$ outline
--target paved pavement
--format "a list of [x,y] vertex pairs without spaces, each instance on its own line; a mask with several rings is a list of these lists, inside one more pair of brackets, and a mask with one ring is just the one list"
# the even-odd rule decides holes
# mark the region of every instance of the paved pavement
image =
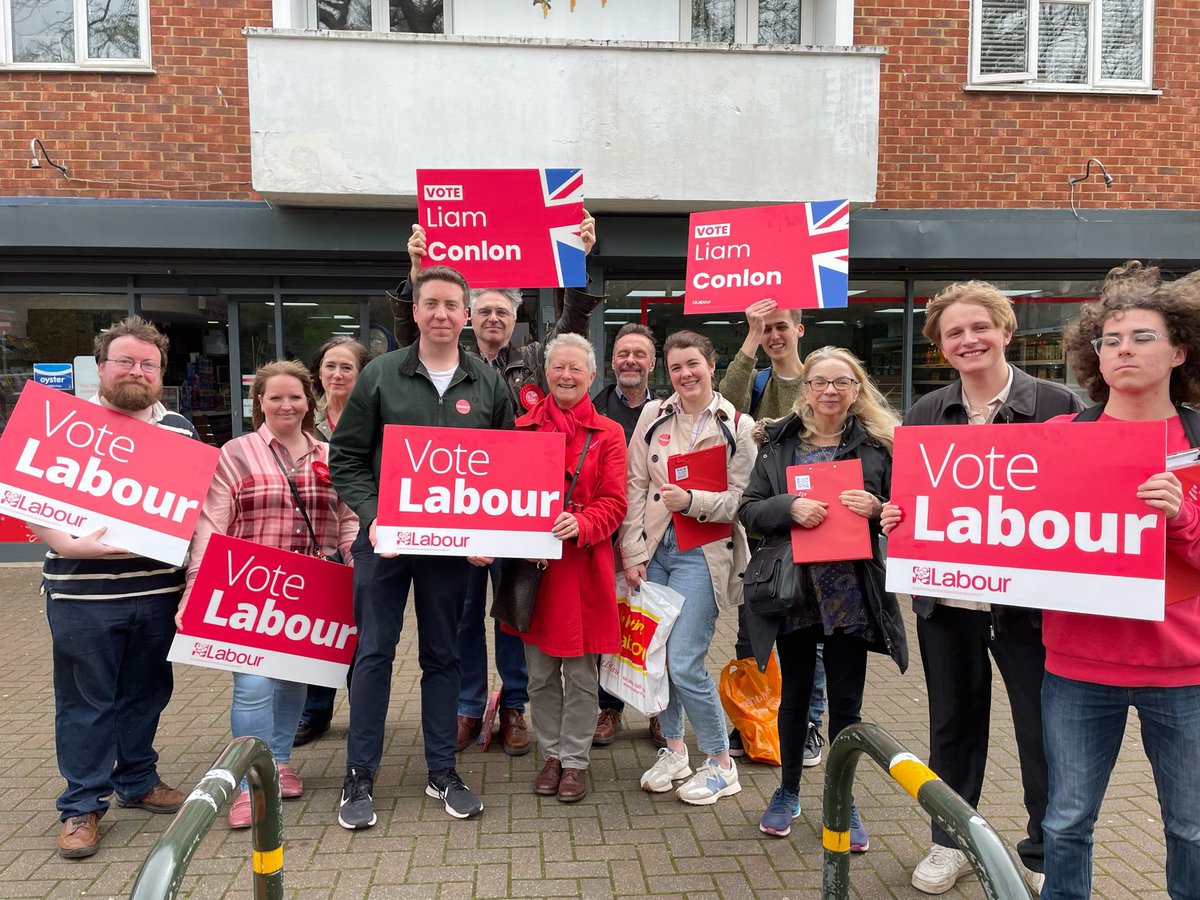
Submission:
[[[655,758],[642,716],[631,714],[613,746],[593,751],[590,796],[573,806],[533,795],[530,785],[540,766],[536,751],[518,760],[472,748],[461,756],[459,772],[483,797],[486,809],[479,820],[456,822],[423,793],[425,777],[419,734],[419,670],[411,630],[400,646],[384,760],[374,792],[379,821],[371,831],[352,833],[337,826],[335,812],[343,774],[347,708],[341,693],[331,733],[297,752],[292,760],[306,784],[306,795],[285,805],[286,894],[299,898],[497,898],[501,897],[812,898],[820,896],[820,769],[807,770],[801,794],[804,811],[788,839],[766,838],[756,822],[777,781],[777,769],[755,764],[742,764],[743,792],[707,808],[685,806],[670,794],[650,796],[637,788],[638,776]],[[48,635],[35,567],[0,567],[0,700],[0,898],[127,896],[142,860],[170,819],[115,806],[104,819],[101,851],[87,861],[60,860],[54,849],[59,824],[53,802],[62,785],[54,761],[53,714]],[[1096,835],[1096,897],[1165,897],[1163,836],[1153,782],[1132,721]],[[871,836],[871,850],[851,861],[852,891],[858,897],[923,897],[909,885],[910,870],[926,851],[929,830],[913,800],[863,758],[855,794]],[[191,788],[228,741],[229,676],[219,671],[177,666],[175,695],[162,720],[159,734],[160,774],[175,787]],[[925,690],[909,621],[913,665],[903,678],[886,659],[872,655],[864,719],[880,724],[924,759],[927,747]],[[200,845],[183,884],[183,895],[198,898],[251,896],[250,835],[217,825]],[[1013,844],[1024,834],[1017,763],[1003,690],[994,692],[993,748],[981,812]],[[723,615],[710,664],[714,672],[726,661],[737,621]],[[944,897],[982,897],[973,878]]]

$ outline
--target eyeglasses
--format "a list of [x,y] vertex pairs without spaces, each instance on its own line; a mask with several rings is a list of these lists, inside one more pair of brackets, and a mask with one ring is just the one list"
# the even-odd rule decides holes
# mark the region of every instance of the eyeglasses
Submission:
[[[1113,352],[1119,349],[1127,338],[1123,336],[1110,334],[1102,336],[1091,341],[1092,346],[1098,355],[1105,351]],[[1146,330],[1134,332],[1128,336],[1131,346],[1148,346],[1162,339],[1166,339],[1166,336],[1154,331]]]
[[848,390],[853,386],[857,386],[861,383],[855,379],[848,377],[841,377],[831,380],[819,377],[815,377],[804,382],[805,385],[816,392],[823,392],[831,385],[840,393]]
[[140,368],[143,373],[148,374],[156,374],[162,368],[159,363],[151,361],[138,361],[128,358],[110,358],[105,361],[118,370],[126,372],[131,371],[136,367]]
[[473,314],[481,317],[485,319],[494,317],[501,319],[509,318],[514,316],[513,312],[509,308],[499,307],[482,307],[474,309]]

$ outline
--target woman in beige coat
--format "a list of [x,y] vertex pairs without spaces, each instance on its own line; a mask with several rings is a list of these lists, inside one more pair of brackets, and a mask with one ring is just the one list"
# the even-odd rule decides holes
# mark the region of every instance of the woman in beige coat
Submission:
[[[675,392],[668,400],[647,402],[629,444],[626,487],[628,511],[620,530],[620,550],[627,579],[633,588],[644,580],[672,587],[686,598],[667,643],[670,701],[658,718],[667,745],[641,780],[642,789],[658,793],[672,790],[674,782],[692,775],[684,733],[684,712],[691,722],[705,762],[676,793],[685,802],[705,806],[741,790],[737,770],[728,752],[728,729],[715,684],[705,665],[719,610],[742,603],[741,579],[748,557],[745,533],[735,515],[756,456],[751,421],[712,389],[717,355],[709,339],[686,330],[669,336],[664,345],[664,358]],[[717,446],[723,447],[728,475],[725,491],[688,490],[675,484],[667,463],[670,457]],[[676,513],[700,522],[732,523],[732,534],[682,551],[673,518]]]

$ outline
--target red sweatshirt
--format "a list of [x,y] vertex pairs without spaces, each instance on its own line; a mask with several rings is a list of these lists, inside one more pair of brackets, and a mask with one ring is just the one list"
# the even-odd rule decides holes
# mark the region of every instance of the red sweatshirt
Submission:
[[[1106,685],[1132,687],[1171,687],[1200,685],[1200,595],[1166,606],[1165,621],[1158,622],[1050,611],[1043,612],[1043,639],[1046,649],[1046,670],[1063,678]],[[1200,511],[1195,504],[1185,499],[1178,514],[1166,522],[1168,546],[1185,560],[1200,569]],[[1179,418],[1174,416],[1167,424],[1167,448],[1169,453],[1188,449],[1189,445]],[[1051,422],[1071,421],[1072,416],[1059,416]],[[1116,421],[1106,414],[1099,421]]]

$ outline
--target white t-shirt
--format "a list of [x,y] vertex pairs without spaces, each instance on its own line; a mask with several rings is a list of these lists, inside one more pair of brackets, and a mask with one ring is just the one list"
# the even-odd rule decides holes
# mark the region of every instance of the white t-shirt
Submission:
[[432,381],[440,396],[444,395],[445,392],[449,386],[453,376],[457,369],[457,365],[447,370],[436,370],[426,367],[426,369]]

